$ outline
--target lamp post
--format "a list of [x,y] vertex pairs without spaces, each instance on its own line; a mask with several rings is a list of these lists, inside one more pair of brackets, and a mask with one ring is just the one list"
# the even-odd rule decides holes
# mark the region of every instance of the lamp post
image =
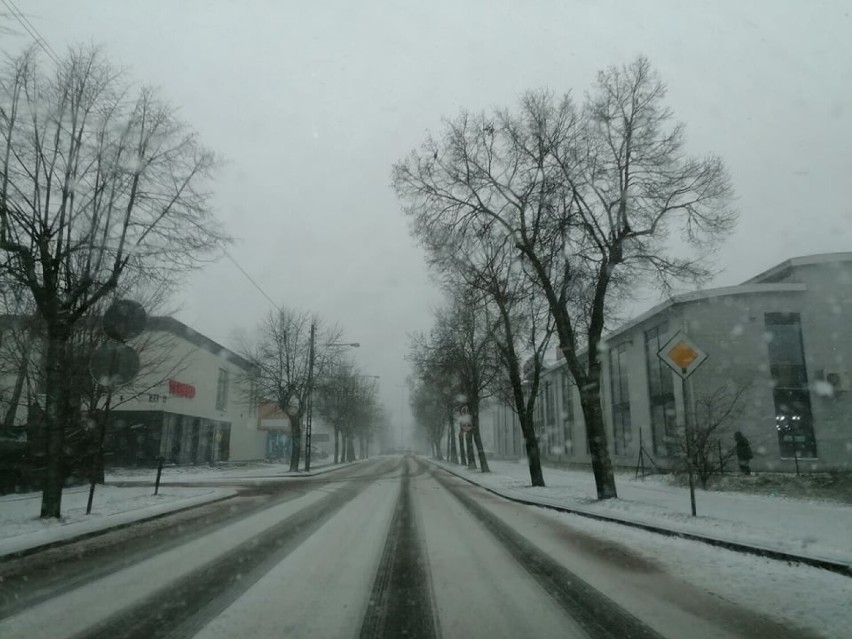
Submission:
[[[309,355],[308,386],[305,431],[306,446],[305,453],[305,472],[310,472],[311,452],[311,441],[312,423],[313,373],[315,356],[316,323],[311,323]],[[324,346],[328,347],[349,347],[356,348],[360,347],[360,343],[355,342],[351,343],[329,343]]]

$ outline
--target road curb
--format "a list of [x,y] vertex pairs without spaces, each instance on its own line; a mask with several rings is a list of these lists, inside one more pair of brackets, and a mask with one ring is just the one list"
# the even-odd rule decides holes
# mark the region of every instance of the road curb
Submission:
[[[159,519],[193,509],[228,500],[239,496],[239,492],[200,503],[194,504],[147,516],[131,521],[119,523],[93,531],[81,533],[77,535],[0,555],[0,563],[6,562],[95,537],[126,528],[134,525]],[[311,477],[325,474],[355,465],[364,460],[356,460],[345,464],[331,465],[331,467],[296,475],[270,476],[274,479],[294,479]],[[178,482],[161,482],[161,486],[178,485]],[[258,478],[232,478],[245,481]],[[120,482],[109,482],[114,485],[120,485]],[[192,482],[180,482],[186,484]],[[210,486],[216,486],[212,482]]]
[[87,532],[16,551],[0,555],[0,563],[18,559],[44,551],[60,547],[130,527],[134,525],[159,519],[179,513],[221,502],[237,497],[240,493],[235,493],[200,503],[193,504],[164,512],[158,513],[130,521],[120,523],[96,530]]
[[430,459],[423,458],[429,464],[499,497],[514,502],[577,515],[601,521],[620,524],[668,536],[701,542],[710,545],[735,551],[793,563],[799,563],[826,570],[852,578],[852,565],[834,561],[799,555],[773,549],[700,535],[695,533],[678,531],[653,525],[585,511],[564,506],[549,504],[506,494],[502,491],[485,486],[451,469],[436,463]]
[[[240,475],[228,476],[194,483],[191,476],[183,478],[169,477],[166,473],[161,479],[161,486],[178,486],[206,484],[217,485],[217,481],[235,481],[270,480],[295,479],[313,477],[355,465],[367,460],[357,460],[341,464],[330,464],[309,472],[297,471],[291,474],[288,470],[278,474],[247,476]],[[119,486],[126,485],[138,486],[152,484],[151,480],[127,479],[116,477],[108,481],[109,485]]]

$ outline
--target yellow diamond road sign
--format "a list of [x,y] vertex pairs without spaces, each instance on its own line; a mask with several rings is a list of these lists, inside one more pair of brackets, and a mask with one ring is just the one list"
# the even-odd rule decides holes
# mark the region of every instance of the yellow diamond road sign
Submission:
[[657,354],[659,358],[683,378],[689,377],[708,357],[707,353],[702,350],[683,333],[678,332],[663,346]]

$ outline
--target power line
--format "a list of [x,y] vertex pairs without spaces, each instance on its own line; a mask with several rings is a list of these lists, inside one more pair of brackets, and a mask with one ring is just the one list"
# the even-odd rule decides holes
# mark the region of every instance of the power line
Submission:
[[282,310],[278,305],[243,268],[230,254],[226,249],[223,253],[245,277],[279,312]]
[[15,4],[13,0],[0,0],[9,10],[11,14],[41,48],[57,65],[61,64],[60,58],[41,34],[38,30]]

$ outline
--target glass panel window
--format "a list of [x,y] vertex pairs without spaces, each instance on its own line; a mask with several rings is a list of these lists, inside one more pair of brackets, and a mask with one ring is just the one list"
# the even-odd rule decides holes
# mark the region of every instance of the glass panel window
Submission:
[[216,410],[225,410],[227,405],[229,385],[229,372],[225,369],[220,368],[219,371],[217,387],[216,406]]
[[545,382],[545,399],[546,421],[549,426],[555,422],[555,411],[554,390],[551,382]]
[[574,435],[573,431],[574,423],[574,386],[568,372],[564,371],[561,377],[563,433],[565,452],[570,455],[573,451],[574,445]]
[[817,450],[804,355],[800,317],[798,313],[766,313],[767,345],[771,375],[774,383],[773,396],[775,411],[776,428],[778,435],[780,454],[782,458],[804,457],[817,458]]
[[610,370],[612,393],[613,432],[614,454],[619,455],[627,454],[629,445],[632,438],[631,428],[627,362],[627,352],[628,344],[624,342],[610,349]]
[[674,434],[675,424],[674,391],[674,373],[656,356],[668,338],[669,327],[667,323],[663,323],[646,331],[645,336],[645,347],[651,420],[651,435],[652,451],[654,455],[668,455],[668,443]]

